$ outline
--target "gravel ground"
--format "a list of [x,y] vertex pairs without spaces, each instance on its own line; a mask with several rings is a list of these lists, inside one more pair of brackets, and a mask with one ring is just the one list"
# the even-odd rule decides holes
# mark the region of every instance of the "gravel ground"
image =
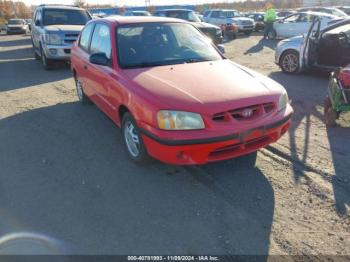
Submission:
[[[227,56],[231,59],[271,77],[286,86],[295,111],[292,128],[279,142],[259,151],[256,168],[249,168],[244,158],[198,167],[174,167],[155,162],[145,167],[138,166],[129,161],[121,147],[119,129],[94,106],[86,107],[78,103],[74,89],[74,85],[68,66],[60,65],[54,71],[44,71],[39,62],[34,59],[29,36],[0,36],[0,236],[0,253],[130,254],[247,254],[350,255],[350,166],[349,159],[350,147],[350,114],[344,114],[335,128],[326,129],[323,120],[323,100],[326,95],[328,76],[313,73],[294,76],[283,74],[273,62],[275,42],[259,42],[260,36],[243,37],[226,44]],[[11,242],[2,243],[3,238],[13,233],[17,233]]]

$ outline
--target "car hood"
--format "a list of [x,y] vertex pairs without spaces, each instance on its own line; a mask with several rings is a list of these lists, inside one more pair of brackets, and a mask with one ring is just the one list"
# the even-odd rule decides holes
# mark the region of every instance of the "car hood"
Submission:
[[46,26],[44,27],[46,31],[55,32],[59,33],[60,32],[80,32],[84,26],[85,25],[49,25],[51,26]]
[[249,21],[253,23],[254,23],[254,20],[250,18],[244,17],[232,17],[234,18],[229,18],[233,21],[238,22]]
[[202,22],[191,22],[191,24],[192,24],[198,28],[200,29],[203,28],[212,28],[219,29],[219,27],[208,23]]
[[279,42],[279,45],[289,44],[295,46],[295,47],[299,46],[300,47],[303,43],[305,41],[305,37],[302,35],[298,35],[300,36],[297,36],[285,39]]
[[279,84],[268,78],[248,69],[236,64],[229,60],[219,60],[221,61],[204,62],[136,69],[124,69],[125,73],[135,86],[147,92],[149,95],[159,107],[176,110],[186,110],[193,111],[194,109],[200,112],[209,114],[243,106],[276,101],[284,89]]

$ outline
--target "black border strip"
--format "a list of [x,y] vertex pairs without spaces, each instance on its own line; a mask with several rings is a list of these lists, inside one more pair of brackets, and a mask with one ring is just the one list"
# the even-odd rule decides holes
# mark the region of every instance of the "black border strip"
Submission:
[[289,115],[281,120],[274,123],[263,126],[245,131],[245,132],[233,134],[231,135],[218,137],[201,139],[181,140],[165,140],[161,139],[148,131],[144,129],[140,129],[140,132],[145,135],[159,143],[163,145],[172,146],[190,145],[201,144],[207,144],[226,141],[229,140],[240,139],[253,131],[259,130],[264,131],[275,128],[281,125],[282,125],[290,120],[292,115]]

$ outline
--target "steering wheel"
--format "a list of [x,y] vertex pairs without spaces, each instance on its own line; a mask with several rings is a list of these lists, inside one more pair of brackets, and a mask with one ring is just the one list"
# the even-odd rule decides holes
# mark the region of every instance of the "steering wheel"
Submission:
[[349,44],[349,38],[345,32],[340,32],[338,36],[338,40],[340,45],[344,46],[348,46]]

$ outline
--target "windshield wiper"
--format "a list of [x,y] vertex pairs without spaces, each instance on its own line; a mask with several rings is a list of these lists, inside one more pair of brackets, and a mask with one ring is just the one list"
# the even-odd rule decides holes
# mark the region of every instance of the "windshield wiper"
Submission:
[[210,61],[212,60],[201,58],[192,58],[190,59],[186,59],[185,58],[184,63],[192,63],[203,62]]

